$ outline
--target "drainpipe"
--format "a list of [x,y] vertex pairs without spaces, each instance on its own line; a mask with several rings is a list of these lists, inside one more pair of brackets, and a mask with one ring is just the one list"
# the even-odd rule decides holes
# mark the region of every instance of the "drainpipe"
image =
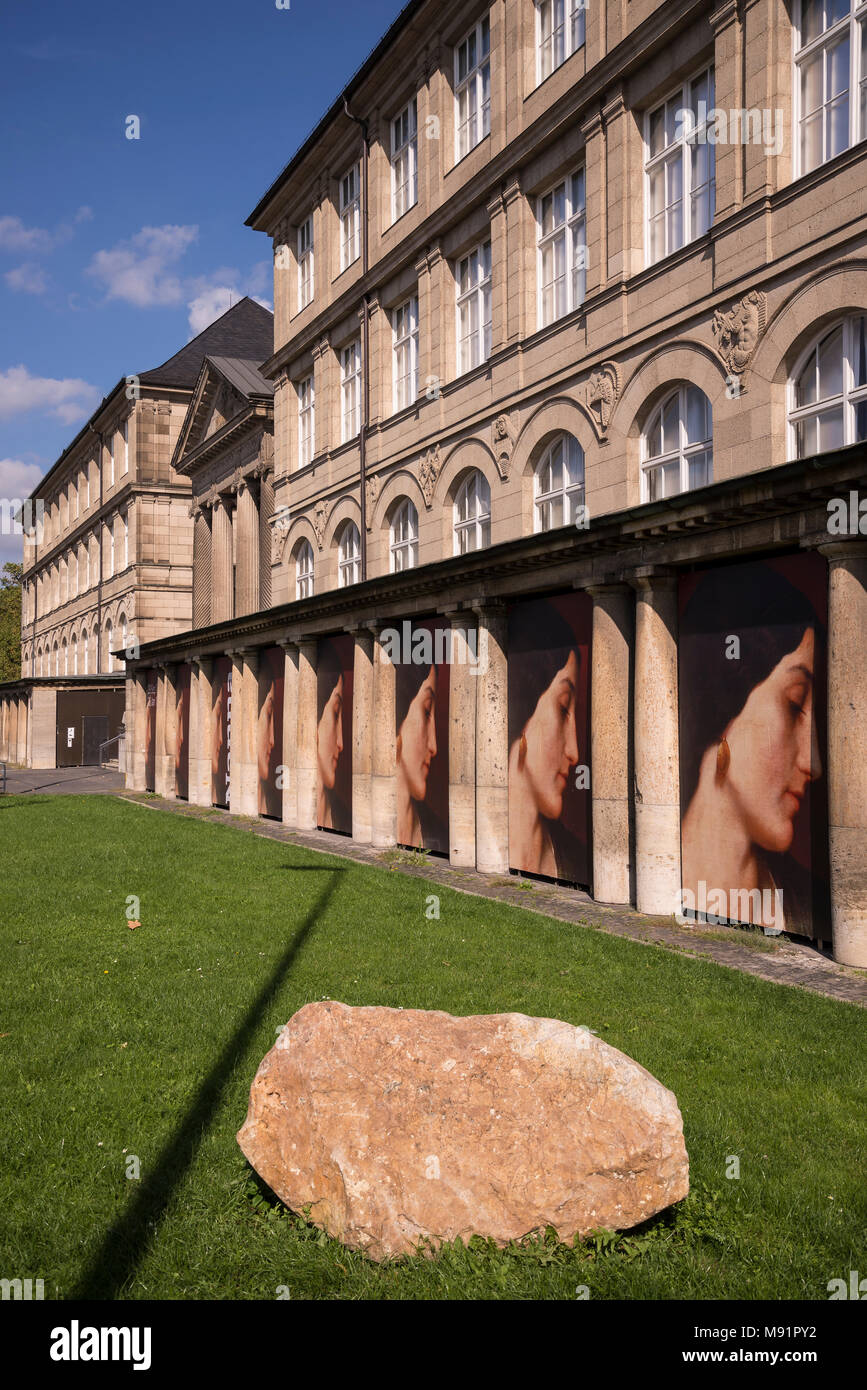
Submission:
[[[362,301],[362,416],[359,439],[360,459],[360,556],[361,582],[365,581],[367,577],[366,445],[369,420],[370,386],[369,373],[369,297],[365,290]],[[368,123],[363,119],[353,115],[349,109],[347,98],[342,98],[346,116],[361,128],[363,141],[361,169],[362,255],[362,277],[366,281],[369,268],[368,195],[369,140]]]
[[99,559],[98,580],[97,611],[96,675],[100,673],[101,669],[102,617],[103,563],[103,542],[102,535],[103,519],[102,514],[104,495],[104,472],[103,463],[104,443],[103,434],[90,425],[90,430],[96,437],[99,443],[98,467],[99,481],[99,522],[97,533]]

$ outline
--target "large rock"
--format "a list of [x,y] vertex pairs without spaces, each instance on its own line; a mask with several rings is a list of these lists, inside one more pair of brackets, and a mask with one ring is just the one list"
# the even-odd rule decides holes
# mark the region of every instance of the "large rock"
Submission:
[[551,1225],[563,1240],[599,1228],[629,1229],[688,1193],[688,1162],[677,1099],[644,1068],[586,1030],[560,1021],[508,1014],[459,1018],[445,1013],[321,1003],[308,1004],[293,1016],[260,1066],[252,1085],[248,1114],[237,1140],[252,1166],[285,1203],[346,1244],[376,1259],[413,1252],[422,1237],[436,1244],[478,1234],[502,1244]]

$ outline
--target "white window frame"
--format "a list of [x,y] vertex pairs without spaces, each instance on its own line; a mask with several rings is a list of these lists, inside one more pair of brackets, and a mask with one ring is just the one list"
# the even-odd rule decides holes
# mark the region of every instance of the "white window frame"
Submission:
[[[709,114],[713,108],[715,89],[715,67],[711,63],[696,72],[646,111],[644,121],[644,220],[645,264],[649,266],[658,263],[707,233],[714,221],[716,187],[715,144],[708,139],[708,133],[715,124]],[[669,245],[667,212],[672,203],[666,202],[661,214],[665,230],[665,245],[660,254],[654,257],[652,246],[651,182],[654,171],[663,166],[670,167],[679,162],[681,182],[680,245]],[[672,103],[680,103],[675,108],[675,136],[657,155],[651,155],[651,122],[656,113]],[[707,113],[704,120],[693,122],[690,104],[690,88],[704,78],[708,79]],[[708,181],[694,185],[690,147],[703,143],[708,151]],[[708,188],[708,227],[693,233],[693,201],[699,191]],[[665,183],[668,190],[668,178],[666,173]]]
[[[577,508],[585,504],[585,458],[583,448],[573,435],[563,432],[552,439],[542,453],[534,471],[534,531],[538,533],[558,528],[544,523],[546,508],[559,501],[561,512],[560,527],[575,524]],[[552,454],[559,445],[563,448],[563,481],[560,488],[543,493],[541,489],[541,476],[551,459]],[[569,481],[570,469],[574,469],[578,476],[576,482]]]
[[419,332],[418,315],[418,300],[416,296],[412,296],[392,310],[393,362],[393,410],[397,412],[410,406],[416,401],[418,394]]
[[393,514],[389,533],[390,573],[397,573],[416,568],[419,562],[418,511],[411,499],[405,497],[398,505]]
[[[582,306],[586,295],[586,182],[585,167],[581,165],[565,178],[560,180],[537,198],[536,211],[537,233],[537,321],[540,328],[548,326]],[[545,310],[546,293],[550,287],[543,280],[545,251],[562,240],[564,248],[565,306],[561,312],[552,312],[549,318]],[[561,187],[564,191],[564,218],[546,234],[543,230],[543,209],[546,198],[554,199]],[[556,286],[556,277],[550,286]],[[556,310],[556,301],[551,308]]]
[[315,291],[315,271],[313,225],[313,214],[311,213],[298,225],[296,248],[298,279],[298,311],[304,310],[313,300]]
[[342,525],[338,547],[338,588],[348,587],[359,582],[361,575],[360,533],[358,527],[353,521],[349,520]]
[[[487,239],[459,258],[455,264],[456,310],[457,374],[460,376],[487,361],[490,356],[492,337],[492,257],[491,240]],[[462,334],[461,309],[472,304],[474,299],[476,303],[476,326],[467,334]],[[471,269],[472,257],[476,257],[476,278],[461,292],[462,268],[465,264]],[[467,345],[474,345],[471,351],[467,351]]]
[[[538,87],[584,45],[586,36],[586,16],[587,0],[536,0],[536,82]],[[543,35],[546,14],[551,16],[550,34],[547,39]],[[557,57],[557,34],[562,34],[561,57]],[[546,48],[549,44],[551,55],[550,67],[546,62]]]
[[340,351],[341,375],[341,441],[345,444],[359,435],[361,422],[361,347],[360,338],[356,338]]
[[339,179],[340,258],[340,267],[341,273],[350,267],[360,257],[361,235],[361,206],[360,161],[356,161]]
[[[454,48],[454,93],[455,161],[456,165],[490,133],[491,96],[490,75],[490,15],[485,13],[463,36]],[[467,52],[465,75],[461,77],[461,54],[466,46]],[[466,92],[467,113],[465,119],[461,121],[461,100]],[[475,59],[470,66],[470,45],[474,45]]]
[[[490,485],[479,469],[472,469],[466,475],[456,493],[453,508],[453,533],[454,555],[461,555],[484,549],[490,545],[491,517],[491,502]],[[475,507],[473,515],[465,519],[460,518],[462,501],[467,495],[472,485],[475,489]]]
[[[700,387],[681,385],[674,390],[666,393],[651,413],[641,436],[641,499],[643,503],[681,495],[692,490],[689,485],[689,462],[705,451],[710,452],[710,482],[713,482],[713,414],[711,402]],[[649,437],[653,426],[673,399],[678,399],[678,448],[649,458]],[[704,440],[688,443],[686,434],[688,415],[687,397],[689,390],[698,391],[705,399],[710,417],[710,437]],[[649,474],[652,470],[675,462],[679,463],[679,487],[677,493],[666,493],[651,500]]]
[[311,373],[297,383],[296,390],[298,405],[298,467],[302,468],[308,465],[315,455],[315,395],[314,374]]
[[309,540],[303,539],[296,550],[295,565],[296,601],[314,596],[314,555],[313,548]]
[[[798,450],[797,427],[802,421],[842,407],[843,421],[843,442],[840,447],[847,447],[858,442],[855,431],[856,407],[862,403],[867,404],[867,383],[856,387],[854,365],[856,324],[867,315],[866,313],[845,316],[825,325],[799,358],[787,384],[787,458],[793,462],[802,457]],[[811,357],[815,358],[821,344],[842,325],[843,330],[842,341],[842,392],[802,407],[796,407],[796,385]],[[803,457],[814,457],[806,453]]]
[[[795,179],[816,169],[838,156],[827,153],[827,120],[822,119],[822,156],[812,168],[807,168],[803,149],[802,70],[817,53],[831,51],[848,31],[849,49],[849,69],[847,93],[848,109],[848,140],[841,153],[867,138],[867,64],[862,63],[861,44],[862,31],[867,30],[867,0],[850,0],[849,12],[802,47],[801,38],[803,27],[803,0],[796,0],[792,26],[793,52],[792,104],[794,133],[793,166]],[[827,99],[827,65],[823,61],[823,103],[817,110],[826,113],[831,103]],[[827,18],[830,0],[824,0],[823,19]]]
[[418,186],[417,99],[415,95],[391,121],[391,170],[392,192],[392,222],[396,222],[418,203]]

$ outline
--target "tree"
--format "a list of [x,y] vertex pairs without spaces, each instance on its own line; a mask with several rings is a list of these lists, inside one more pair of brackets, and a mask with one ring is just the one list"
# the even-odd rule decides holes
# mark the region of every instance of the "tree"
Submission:
[[23,565],[7,561],[0,573],[0,682],[18,679],[21,675],[21,606]]

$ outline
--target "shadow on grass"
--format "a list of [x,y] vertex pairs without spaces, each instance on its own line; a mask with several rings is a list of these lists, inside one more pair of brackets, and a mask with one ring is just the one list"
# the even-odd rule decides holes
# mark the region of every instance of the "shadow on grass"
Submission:
[[[284,981],[297,955],[318,919],[323,915],[338,883],[332,876],[296,934],[202,1085],[173,1137],[165,1145],[150,1176],[143,1183],[134,1200],[110,1230],[93,1261],[70,1296],[74,1299],[111,1299],[117,1297],[142,1261],[174,1194],[194,1160],[204,1136],[212,1122],[228,1080],[243,1057],[267,1009]],[[305,865],[296,867],[334,875],[346,872],[346,868]]]

